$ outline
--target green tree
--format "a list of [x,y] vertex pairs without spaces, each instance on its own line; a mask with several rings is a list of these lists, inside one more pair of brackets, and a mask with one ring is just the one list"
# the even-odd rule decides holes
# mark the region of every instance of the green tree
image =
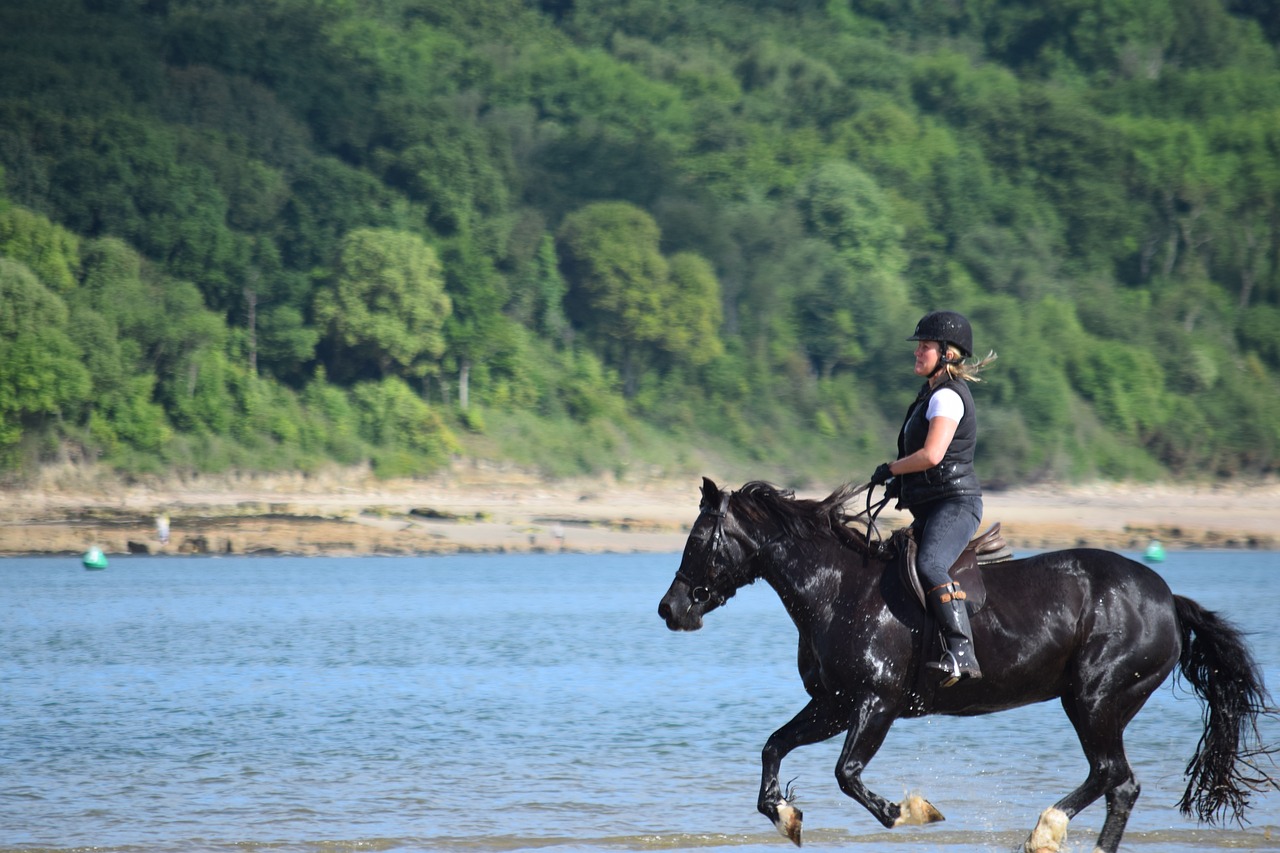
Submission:
[[638,388],[642,363],[665,351],[685,363],[704,364],[722,351],[717,328],[720,318],[718,283],[708,262],[687,252],[677,255],[673,266],[661,253],[659,227],[648,213],[623,201],[592,204],[566,218],[558,235],[562,267],[569,286],[569,315],[584,333],[622,372],[625,392],[631,396]]
[[1172,121],[1150,118],[1123,118],[1113,122],[1128,139],[1133,164],[1130,173],[1135,184],[1132,190],[1147,201],[1148,229],[1142,236],[1140,274],[1144,280],[1154,274],[1166,279],[1178,272],[1199,276],[1203,271],[1203,252],[1213,233],[1206,226],[1209,213],[1218,202],[1225,183],[1225,163],[1213,155],[1203,130],[1190,121]]
[[770,123],[780,121],[787,125],[827,127],[847,111],[847,94],[839,77],[832,67],[799,46],[782,44],[767,40],[752,46],[735,69],[744,89],[748,116],[759,116]]
[[173,434],[164,409],[153,400],[156,381],[154,374],[140,371],[126,355],[133,348],[120,340],[117,327],[99,314],[80,308],[72,310],[69,335],[83,354],[83,362],[91,378],[93,394],[88,421],[89,433],[98,448],[110,455],[125,446],[147,453],[160,454]]
[[434,411],[400,378],[392,376],[376,381],[363,381],[353,387],[351,394],[363,437],[378,448],[374,455],[374,470],[379,476],[390,477],[427,474],[441,466],[458,447],[456,439]]
[[554,340],[564,340],[568,331],[568,320],[565,315],[564,300],[568,287],[560,272],[553,236],[545,233],[540,241],[529,285],[534,294],[534,329]]
[[148,323],[162,317],[161,325],[150,327],[157,335],[150,342],[149,355],[157,383],[156,399],[165,409],[171,423],[177,430],[230,437],[241,409],[234,392],[248,374],[248,364],[229,359],[226,349],[229,332],[221,316],[206,309],[200,292],[189,282],[162,279],[148,284],[155,297],[155,310],[147,316]]
[[41,427],[49,418],[69,416],[89,401],[90,377],[81,360],[82,355],[67,333],[69,314],[64,301],[38,280],[27,266],[11,259],[0,257],[0,453],[5,453],[21,440],[25,429]]
[[1164,372],[1155,356],[1147,350],[1117,341],[1099,341],[1086,351],[1073,353],[1069,361],[1069,369],[1074,385],[1086,399],[1091,401],[1100,418],[1122,435],[1140,441],[1146,441],[1163,422],[1165,415]]
[[603,202],[587,206],[565,218],[557,237],[562,269],[569,286],[569,317],[607,358],[622,371],[625,388],[629,394],[636,390],[643,357],[664,335],[663,293],[669,276],[668,264],[659,249],[660,235],[655,221],[641,209],[625,202]]
[[723,320],[719,283],[709,262],[697,254],[690,252],[680,252],[671,257],[669,263],[671,294],[666,310],[675,322],[668,324],[666,338],[660,343],[678,362],[699,366],[706,365],[723,354],[724,350],[719,331]]
[[491,257],[481,251],[471,239],[461,238],[450,243],[446,248],[445,284],[450,296],[452,309],[444,325],[448,359],[456,372],[459,407],[469,409],[471,379],[473,370],[487,374],[496,366],[501,354],[509,352],[514,347],[512,322],[500,312],[506,300],[506,281],[498,272]]
[[1168,54],[1177,26],[1173,7],[1181,4],[1155,0],[1060,0],[1048,3],[987,1],[968,6],[969,26],[984,37],[989,52],[1007,64],[1046,75],[1102,74],[1106,73],[1134,75],[1158,73],[1162,59]]
[[316,320],[339,350],[355,356],[357,365],[367,361],[383,376],[399,375],[420,378],[429,374],[446,347],[442,330],[452,305],[445,291],[441,263],[435,251],[415,234],[387,229],[357,229],[344,237],[338,252],[335,273],[329,284],[317,292],[314,309]]
[[445,236],[471,233],[479,227],[483,219],[503,213],[508,205],[508,187],[504,175],[496,166],[490,144],[482,128],[473,121],[463,120],[442,109],[425,124],[418,139],[397,153],[385,152],[379,159],[385,161],[384,174],[390,185],[403,188],[410,199],[421,203],[427,208],[427,222],[437,232]]
[[180,429],[197,429],[222,434],[232,426],[228,416],[234,405],[223,382],[221,352],[229,335],[222,317],[206,309],[202,295],[190,282],[176,281],[160,273],[119,238],[103,238],[86,242],[83,254],[84,278],[74,297],[76,316],[85,323],[75,329],[76,338],[85,349],[96,387],[95,428],[109,448],[118,440],[150,450],[164,442],[167,426],[158,422],[154,406],[162,406],[167,418]]
[[65,298],[74,290],[79,270],[79,238],[69,231],[52,223],[44,217],[18,206],[0,210],[0,256],[7,256],[24,264],[36,274],[40,281]]
[[691,119],[678,88],[647,77],[599,49],[578,50],[557,40],[549,44],[533,43],[493,81],[492,102],[510,117],[512,108],[525,108],[534,125],[519,138],[515,161],[521,164],[525,199],[548,211],[552,221],[590,201],[603,198],[620,199],[647,206],[678,177],[675,158],[688,147]]
[[904,322],[910,305],[902,275],[907,258],[901,246],[902,230],[894,218],[886,196],[873,179],[858,167],[844,162],[828,162],[818,168],[800,190],[799,207],[810,232],[834,250],[816,289],[801,293],[798,300],[804,327],[803,340],[821,376],[830,377],[837,368],[856,366],[868,352],[880,351],[890,344],[882,331]]
[[1214,147],[1230,165],[1223,208],[1220,212],[1221,224],[1214,241],[1212,273],[1226,288],[1235,284],[1239,309],[1249,309],[1260,304],[1280,304],[1280,159],[1275,155],[1280,149],[1280,108],[1268,110],[1252,110],[1213,122],[1209,129]]

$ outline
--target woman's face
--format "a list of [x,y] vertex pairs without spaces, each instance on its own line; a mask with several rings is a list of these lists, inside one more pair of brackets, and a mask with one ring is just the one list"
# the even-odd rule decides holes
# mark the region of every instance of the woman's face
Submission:
[[915,351],[914,373],[919,376],[927,377],[933,374],[939,365],[941,354],[940,342],[920,340],[917,344]]

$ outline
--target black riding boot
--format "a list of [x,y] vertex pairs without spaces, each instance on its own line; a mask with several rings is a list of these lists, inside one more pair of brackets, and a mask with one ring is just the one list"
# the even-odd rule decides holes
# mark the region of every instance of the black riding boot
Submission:
[[940,670],[944,673],[943,687],[950,687],[962,679],[980,679],[982,675],[974,653],[971,629],[967,606],[958,584],[951,583],[930,591],[928,598],[931,611],[939,623],[945,646],[941,660],[937,662],[927,662],[926,666]]

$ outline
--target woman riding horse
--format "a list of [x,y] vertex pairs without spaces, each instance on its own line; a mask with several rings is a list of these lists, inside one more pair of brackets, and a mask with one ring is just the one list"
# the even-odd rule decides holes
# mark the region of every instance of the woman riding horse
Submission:
[[913,516],[912,530],[917,546],[917,567],[930,609],[941,627],[945,645],[941,661],[926,664],[944,673],[943,686],[950,686],[962,679],[979,679],[982,675],[975,655],[966,594],[948,572],[977,530],[983,514],[982,492],[973,465],[977,436],[977,417],[967,381],[979,381],[978,373],[995,358],[994,353],[975,365],[967,362],[974,350],[971,324],[963,315],[950,311],[936,311],[923,316],[909,340],[916,341],[914,373],[927,379],[907,414],[898,437],[898,459],[878,466],[870,479],[873,485],[890,484],[890,491]]

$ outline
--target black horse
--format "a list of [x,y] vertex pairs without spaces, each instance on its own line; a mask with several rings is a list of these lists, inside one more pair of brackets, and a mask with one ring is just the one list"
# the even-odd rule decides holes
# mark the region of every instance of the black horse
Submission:
[[937,629],[876,541],[849,524],[845,506],[860,490],[845,486],[821,501],[797,499],[789,492],[755,481],[732,493],[703,478],[701,512],[690,533],[679,568],[657,611],[671,630],[697,631],[705,614],[724,604],[739,588],[761,577],[776,591],[799,631],[799,672],[811,701],[764,744],[758,809],[799,846],[802,815],[778,784],[779,765],[790,750],[847,732],[836,773],[840,788],[888,827],[941,820],[943,816],[917,795],[895,804],[868,789],[860,777],[896,719],[934,714],[979,715],[1058,698],[1075,729],[1091,770],[1082,785],[1042,813],[1024,848],[1028,851],[1059,851],[1069,819],[1103,796],[1107,813],[1096,847],[1102,853],[1115,853],[1140,789],[1124,754],[1123,729],[1175,667],[1206,704],[1204,734],[1187,769],[1188,784],[1179,807],[1203,822],[1242,821],[1252,792],[1277,785],[1257,764],[1272,752],[1258,737],[1259,716],[1272,713],[1259,670],[1235,628],[1187,598],[1173,595],[1164,581],[1144,565],[1104,550],[1073,549],[994,564],[983,571],[988,603],[971,621],[985,678],[942,689],[935,672],[922,666]]

